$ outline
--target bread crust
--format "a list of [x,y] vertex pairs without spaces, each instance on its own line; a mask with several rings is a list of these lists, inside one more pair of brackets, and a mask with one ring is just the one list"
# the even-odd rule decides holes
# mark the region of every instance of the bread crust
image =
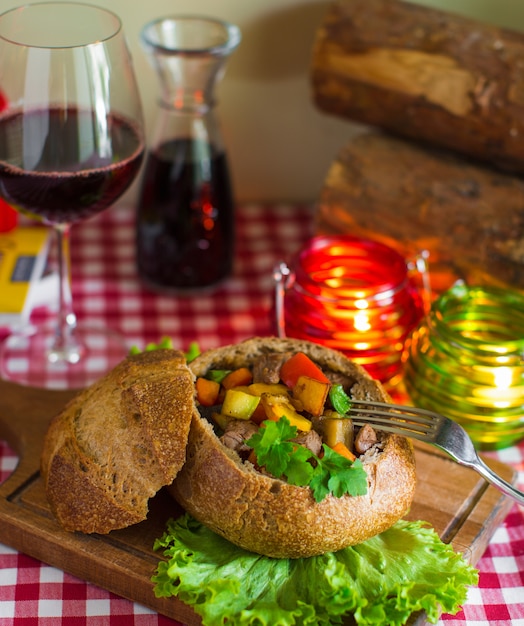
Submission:
[[[380,454],[363,459],[368,478],[368,493],[363,496],[337,498],[331,495],[317,504],[309,488],[289,485],[284,481],[259,473],[248,463],[243,463],[238,455],[224,446],[215,435],[212,426],[196,411],[191,422],[185,463],[169,490],[179,503],[193,516],[219,534],[242,548],[272,557],[308,557],[359,543],[387,529],[409,510],[414,494],[416,480],[414,455],[411,443],[403,437],[384,434],[384,448]],[[340,353],[307,341],[275,338],[254,338],[233,346],[228,346],[205,352],[189,365],[196,376],[204,375],[211,368],[234,368],[249,364],[262,353],[303,351],[326,370],[342,373],[356,379],[351,391],[354,398],[389,402],[389,396],[378,382],[374,380],[359,366]]]
[[193,410],[194,378],[186,363],[184,353],[172,350],[157,350],[130,356],[99,381],[76,395],[52,421],[45,438],[41,460],[41,471],[50,508],[61,526],[67,530],[88,533],[105,533],[140,522],[147,517],[149,499],[163,486],[171,483],[185,461],[186,444]]

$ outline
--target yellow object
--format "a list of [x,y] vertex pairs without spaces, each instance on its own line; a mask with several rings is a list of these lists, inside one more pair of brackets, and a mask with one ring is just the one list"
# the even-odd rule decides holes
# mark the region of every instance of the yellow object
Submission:
[[224,415],[223,413],[213,412],[211,416],[213,421],[217,426],[223,430],[225,430],[227,426],[227,425],[232,419],[234,419],[229,416]]
[[323,413],[325,401],[326,401],[330,387],[330,383],[326,383],[307,376],[300,376],[293,388],[293,397],[297,399],[301,404],[304,410],[315,416],[319,416]]
[[227,416],[239,419],[249,420],[259,403],[260,399],[261,398],[237,389],[228,389],[226,392],[222,408],[222,413]]
[[353,424],[351,419],[339,416],[337,417],[329,417],[323,420],[323,438],[325,442],[329,447],[334,448],[338,443],[342,443],[351,450],[353,443]]
[[47,244],[49,233],[48,229],[43,227],[25,227],[21,226],[7,233],[0,234],[0,316],[4,322],[9,321],[9,317],[13,315],[13,320],[23,313],[32,280],[37,281],[41,276],[45,267]]
[[404,385],[412,404],[418,407],[439,412],[461,424],[471,437],[478,450],[492,450],[511,446],[524,439],[524,295],[519,291],[485,285],[469,285],[457,283],[434,301],[429,313],[412,334],[405,350]]
[[273,384],[263,383],[253,383],[248,386],[249,392],[256,396],[260,396],[265,393],[276,395],[287,395],[288,389],[285,385],[277,383]]
[[286,417],[292,426],[295,426],[299,431],[307,432],[311,430],[312,426],[311,421],[299,414],[291,404],[288,398],[284,395],[276,395],[263,393],[261,399],[268,420],[277,421],[282,417]]

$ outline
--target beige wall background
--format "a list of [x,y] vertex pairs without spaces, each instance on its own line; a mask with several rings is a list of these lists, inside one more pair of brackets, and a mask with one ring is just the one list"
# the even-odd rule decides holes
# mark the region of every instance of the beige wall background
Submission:
[[[152,132],[156,111],[157,80],[144,55],[139,42],[139,34],[143,25],[154,18],[178,13],[210,15],[234,22],[240,27],[243,37],[242,43],[229,61],[226,73],[219,87],[217,110],[228,152],[236,196],[239,201],[315,201],[331,163],[340,149],[360,128],[348,122],[316,110],[311,101],[309,78],[310,53],[315,33],[329,4],[328,0],[89,0],[94,4],[114,10],[122,19],[133,57],[141,91],[147,132]],[[440,8],[516,30],[524,30],[524,0],[416,0],[420,4]],[[20,5],[23,1],[0,0],[0,11]],[[136,184],[125,200],[133,200]]]

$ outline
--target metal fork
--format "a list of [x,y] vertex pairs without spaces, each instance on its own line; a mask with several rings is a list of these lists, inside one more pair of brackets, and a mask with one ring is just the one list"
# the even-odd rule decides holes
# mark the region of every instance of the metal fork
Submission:
[[355,425],[360,426],[368,423],[384,431],[406,436],[435,446],[445,452],[458,463],[471,468],[480,474],[483,478],[502,492],[520,504],[524,506],[524,492],[520,491],[499,476],[479,457],[469,436],[462,426],[448,418],[435,412],[424,409],[405,406],[368,401],[361,401],[352,399],[348,414]]

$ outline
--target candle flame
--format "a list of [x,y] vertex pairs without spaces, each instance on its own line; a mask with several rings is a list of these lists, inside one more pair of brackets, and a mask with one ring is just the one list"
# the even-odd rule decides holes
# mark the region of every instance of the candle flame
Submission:
[[513,381],[513,373],[511,368],[505,367],[499,367],[494,369],[493,373],[495,386],[499,389],[506,390],[510,388]]
[[364,311],[360,311],[355,314],[354,320],[354,325],[355,329],[361,332],[366,332],[371,329],[371,325],[370,320],[368,314]]

